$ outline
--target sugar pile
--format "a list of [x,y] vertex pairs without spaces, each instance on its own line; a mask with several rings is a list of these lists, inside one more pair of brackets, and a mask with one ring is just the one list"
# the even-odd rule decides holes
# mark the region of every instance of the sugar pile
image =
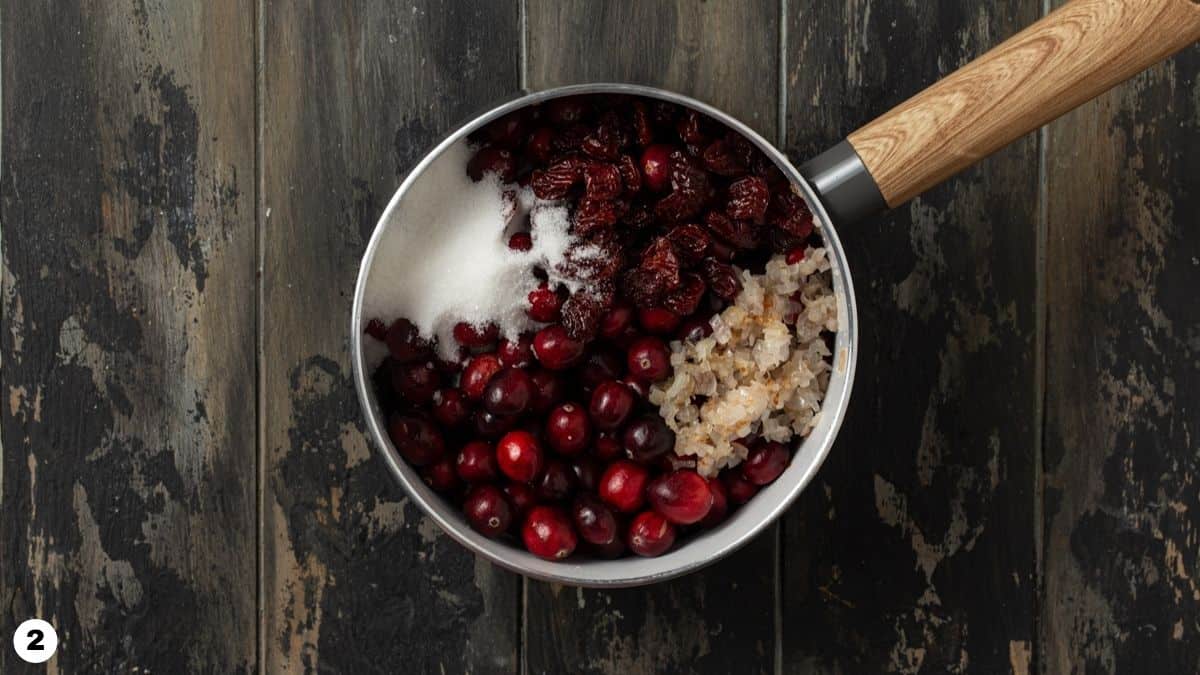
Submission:
[[[536,199],[528,189],[503,184],[492,174],[474,183],[464,171],[472,149],[463,141],[447,149],[413,184],[389,222],[372,263],[364,296],[364,322],[377,317],[387,323],[401,317],[411,320],[425,338],[437,337],[442,358],[454,358],[456,349],[451,330],[460,320],[479,326],[492,322],[500,327],[502,335],[512,338],[539,325],[526,315],[527,295],[541,283],[532,274],[535,265],[547,270],[551,284],[563,283],[573,292],[581,289],[587,279],[565,278],[556,272],[570,256],[573,261],[589,256],[593,247],[579,244],[569,233],[569,212],[564,204]],[[523,228],[527,215],[534,248],[523,253],[506,247],[510,232]]]

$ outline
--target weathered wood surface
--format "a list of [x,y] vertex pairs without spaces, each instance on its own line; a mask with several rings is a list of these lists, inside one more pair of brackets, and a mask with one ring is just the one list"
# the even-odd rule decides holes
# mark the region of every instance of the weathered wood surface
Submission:
[[[614,591],[583,591],[532,581],[526,583],[525,666],[528,673],[774,673],[777,649],[776,614],[778,553],[776,528],[771,528],[747,547],[716,566],[678,580],[645,588]],[[663,87],[699,98],[733,112],[770,139],[777,135],[779,4],[770,1],[690,3],[644,2],[610,3],[546,0],[527,3],[527,87],[534,89],[590,81],[629,81]]]
[[358,258],[377,217],[407,169],[437,136],[477,109],[518,89],[604,79],[661,84],[724,107],[803,159],[1039,17],[1042,2],[716,1],[305,2],[6,2],[0,7],[2,292],[0,445],[0,673],[32,672],[7,647],[14,625],[34,614],[55,622],[62,642],[51,672],[743,672],[1178,673],[1200,670],[1200,546],[1196,522],[1200,315],[1193,297],[1200,271],[1200,56],[1196,47],[891,215],[841,233],[858,281],[862,352],[852,408],[830,460],[784,522],[723,563],[663,586],[615,592],[582,591],[523,580],[473,558],[421,516],[372,455],[351,385],[345,331]]
[[1044,672],[1200,673],[1200,302],[1200,49],[1194,48],[1050,126],[1047,144],[1047,289],[1045,571],[1042,635]]
[[[1038,405],[1037,324],[1038,138],[1029,136],[953,180],[887,216],[840,232],[855,278],[861,321],[858,373],[849,413],[832,453],[810,489],[785,521],[783,629],[785,671],[827,673],[894,672],[1031,672],[1035,630]],[[1037,0],[1000,3],[974,0],[930,3],[788,3],[786,147],[797,159],[811,155],[1032,22],[1041,12]]]
[[286,2],[265,3],[263,108],[263,295],[262,358],[264,477],[263,514],[263,663],[266,672],[513,672],[517,664],[519,578],[477,559],[445,535],[406,498],[371,450],[352,385],[346,333],[359,258],[379,215],[405,173],[437,137],[479,107],[519,89],[518,13],[516,3],[386,2]]
[[35,615],[55,623],[62,647],[48,667],[53,672],[247,672],[256,668],[255,531],[255,270],[254,55],[253,4],[245,0],[146,6],[140,2],[7,2],[3,8],[3,178],[0,182],[0,218],[3,222],[3,466],[0,571],[0,673],[43,671],[23,664],[10,648],[17,623]]

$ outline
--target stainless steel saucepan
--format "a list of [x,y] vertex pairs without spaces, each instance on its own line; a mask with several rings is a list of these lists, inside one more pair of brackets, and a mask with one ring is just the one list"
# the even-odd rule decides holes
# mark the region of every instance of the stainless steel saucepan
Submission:
[[[350,340],[356,388],[371,434],[385,462],[412,499],[452,537],[476,553],[508,569],[539,579],[574,585],[598,587],[634,586],[672,578],[712,563],[745,544],[782,514],[810,481],[830,449],[848,405],[858,355],[857,316],[851,275],[837,231],[878,212],[900,205],[980,159],[1200,39],[1200,5],[1194,0],[1074,0],[973,62],[855,132],[834,147],[796,169],[780,150],[739,121],[712,106],[669,91],[645,86],[601,83],[564,87],[525,95],[488,111],[453,131],[418,162],[389,202],[363,256],[353,304]],[[491,121],[519,109],[564,96],[595,93],[630,94],[669,101],[700,111],[750,139],[792,182],[810,204],[830,253],[839,314],[833,372],[817,428],[799,445],[786,472],[720,526],[695,536],[661,557],[549,562],[510,544],[488,539],[473,531],[455,507],[434,493],[398,454],[391,442],[370,382],[370,365],[363,339],[363,298],[372,290],[372,267],[396,262],[376,259],[380,241],[389,228],[399,226],[396,216],[414,186],[451,146]]]

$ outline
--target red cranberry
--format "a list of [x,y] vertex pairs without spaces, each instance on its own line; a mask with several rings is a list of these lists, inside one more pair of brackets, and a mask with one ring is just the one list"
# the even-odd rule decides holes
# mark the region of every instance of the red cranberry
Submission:
[[651,482],[648,489],[648,499],[653,509],[674,524],[686,525],[698,522],[706,516],[712,506],[714,498],[706,480],[693,470],[679,470],[662,476]]
[[534,387],[534,395],[530,404],[530,409],[537,413],[544,413],[563,399],[565,395],[565,388],[559,376],[549,370],[537,369],[531,372],[530,377]]
[[465,482],[474,484],[494,481],[498,475],[494,450],[489,444],[481,441],[471,441],[462,447],[457,457],[456,468],[458,474]]
[[659,339],[654,337],[643,337],[635,341],[630,347],[627,353],[627,364],[630,375],[648,382],[656,382],[665,379],[671,371],[669,348]]
[[526,145],[526,151],[529,156],[536,161],[542,163],[546,163],[550,160],[553,150],[554,131],[547,127],[542,127],[537,129],[530,135]]
[[406,319],[401,318],[393,322],[387,331],[385,339],[390,354],[398,363],[406,363],[427,358],[431,351],[428,342],[421,338],[415,325]]
[[561,316],[562,301],[557,292],[549,287],[548,283],[544,282],[528,294],[529,307],[527,311],[528,316],[536,321],[547,323],[557,321]]
[[622,375],[624,367],[624,360],[618,354],[606,349],[591,352],[585,357],[585,361],[579,370],[579,379],[585,391],[592,391],[603,382],[616,379]]
[[469,399],[478,400],[483,396],[486,386],[493,376],[502,370],[502,365],[495,354],[480,354],[473,357],[464,368],[460,381],[460,388]]
[[577,544],[577,537],[566,515],[560,508],[551,506],[536,506],[529,512],[522,529],[522,538],[526,548],[532,553],[547,560],[561,560],[571,555]]
[[547,118],[551,123],[560,126],[564,126],[576,123],[582,120],[585,110],[585,104],[581,98],[574,96],[569,96],[551,100],[546,106]]
[[418,467],[427,466],[441,459],[445,451],[444,442],[441,434],[433,424],[421,418],[412,416],[395,416],[389,424],[389,435],[398,452],[411,464]]
[[676,333],[677,339],[686,342],[697,342],[712,335],[713,330],[709,321],[704,319],[696,318],[692,318],[682,323]]
[[592,395],[589,409],[589,413],[596,427],[601,430],[612,431],[623,425],[634,407],[635,397],[626,385],[620,382],[610,380],[597,386]]
[[374,318],[376,319],[370,319],[364,330],[364,332],[379,341],[385,341],[387,334],[387,326],[380,319]]
[[625,544],[622,537],[618,536],[608,543],[600,545],[592,544],[585,542],[584,545],[586,551],[595,558],[604,559],[615,559],[620,557],[625,553],[626,549]]
[[735,469],[722,473],[721,478],[724,484],[729,502],[736,505],[742,505],[749,501],[758,491],[759,487],[744,478],[739,470]]
[[508,368],[492,377],[484,391],[483,397],[483,405],[492,413],[498,415],[517,415],[525,411],[533,395],[533,384],[528,374],[524,370]]
[[623,435],[623,445],[631,459],[640,462],[650,462],[673,449],[675,442],[675,434],[658,415],[645,415],[631,423],[626,429]]
[[540,474],[543,466],[543,453],[539,443],[534,436],[525,431],[517,430],[509,432],[503,436],[497,445],[496,452],[498,465],[502,473],[512,480],[522,482],[530,482]]
[[480,181],[485,173],[495,173],[503,182],[511,182],[516,176],[516,161],[510,151],[493,146],[486,146],[479,149],[473,157],[467,162],[467,174],[473,181]]
[[803,246],[798,246],[787,252],[785,260],[788,265],[796,264],[803,261],[806,256],[806,248]]
[[571,468],[559,459],[550,459],[545,462],[545,469],[535,483],[535,492],[541,501],[552,502],[561,501],[569,496],[575,490],[575,475]]
[[700,526],[706,528],[711,528],[723,521],[728,514],[729,506],[728,501],[729,501],[727,489],[721,480],[713,479],[708,479],[708,485],[713,497],[713,502],[711,507],[705,517],[698,522]]
[[486,349],[494,344],[499,334],[499,328],[494,324],[490,323],[481,328],[466,322],[459,322],[453,328],[452,332],[455,339],[461,345],[470,349]]
[[658,144],[646,147],[641,157],[640,167],[643,175],[643,184],[652,191],[659,192],[665,191],[670,184],[670,155],[674,148],[667,145]]
[[668,309],[655,307],[639,308],[638,313],[639,323],[646,332],[657,335],[668,335],[675,331],[681,320],[680,316]]
[[520,482],[513,482],[504,485],[503,490],[515,510],[518,517],[523,519],[527,514],[537,503],[537,499],[532,487],[526,483]]
[[575,364],[583,355],[584,345],[580,342],[571,338],[561,325],[553,325],[542,329],[536,333],[533,342],[533,351],[540,363],[547,368],[553,370],[563,370]]
[[629,549],[639,556],[648,557],[655,557],[661,555],[671,548],[675,539],[675,530],[671,523],[661,515],[652,511],[647,511],[637,515],[629,525],[628,542]]
[[445,457],[421,470],[422,479],[434,490],[444,494],[452,492],[460,486],[460,481],[455,469],[455,463],[449,457]]
[[620,456],[623,450],[621,442],[619,439],[610,434],[601,432],[597,437],[593,446],[593,454],[601,461],[610,461]]
[[508,242],[508,248],[512,250],[524,252],[532,249],[533,242],[530,233],[526,232],[516,232],[511,235]]
[[515,341],[504,339],[500,342],[497,354],[502,365],[512,368],[525,368],[533,363],[532,344],[532,338],[528,335],[522,335]]
[[648,472],[644,466],[627,460],[618,460],[610,465],[601,477],[599,488],[599,496],[607,503],[622,512],[634,512],[644,504],[644,491],[648,476]]
[[599,328],[599,334],[608,340],[619,341],[633,326],[634,311],[632,307],[622,304],[614,307],[607,312],[602,319]]
[[485,409],[475,410],[473,421],[476,433],[482,438],[497,438],[514,427],[519,417],[497,415]]
[[478,532],[490,538],[497,538],[510,528],[513,520],[513,509],[504,493],[494,485],[479,485],[472,489],[468,494],[464,503],[464,511],[469,524]]
[[621,381],[626,385],[634,395],[643,400],[647,399],[649,392],[649,386],[643,381],[633,377],[627,377]]
[[671,472],[681,470],[696,470],[697,466],[697,462],[695,457],[690,455],[684,456],[677,455],[673,452],[668,452],[661,456],[658,460],[657,464],[666,472]]
[[586,455],[582,455],[572,459],[571,464],[571,468],[576,478],[576,482],[580,490],[590,492],[594,492],[599,482],[600,468],[599,463],[593,458]]
[[470,411],[466,398],[460,390],[451,388],[443,388],[435,392],[432,399],[433,403],[432,412],[435,419],[445,428],[455,428],[463,424],[468,418]]
[[591,425],[585,412],[578,406],[572,403],[565,403],[553,409],[547,418],[545,433],[547,442],[551,447],[562,455],[571,456],[581,453],[587,446],[590,439],[590,429]]
[[417,405],[424,405],[430,401],[440,384],[440,374],[431,362],[417,362],[415,363],[402,364],[394,363],[392,373],[392,381],[393,389],[411,403]]
[[786,446],[777,442],[764,442],[753,448],[741,466],[742,476],[752,483],[759,486],[767,485],[779,477],[786,468],[790,460],[790,454]]
[[618,523],[610,508],[600,500],[591,495],[584,494],[577,497],[573,503],[571,513],[575,527],[582,539],[590,544],[599,545],[608,544],[618,537]]

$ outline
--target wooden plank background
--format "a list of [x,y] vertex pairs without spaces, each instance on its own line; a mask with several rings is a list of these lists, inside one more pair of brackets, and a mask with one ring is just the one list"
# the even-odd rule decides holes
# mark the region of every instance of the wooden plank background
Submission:
[[[894,213],[842,232],[860,296],[862,360],[847,424],[817,480],[782,522],[726,562],[671,583],[619,592],[582,591],[524,580],[472,557],[420,515],[374,458],[351,386],[345,327],[358,259],[383,206],[421,152],[466,116],[520,90],[599,80],[641,81],[694,95],[736,114],[801,161],[1042,15],[1043,1],[620,0],[372,1],[266,0],[59,2],[3,0],[0,4],[0,359],[0,641],[0,672],[892,673],[1179,673],[1200,671],[1200,383],[1200,50],[1193,48],[1007,149]],[[55,623],[62,644],[46,668],[25,666],[7,646],[16,624],[34,615]]]

